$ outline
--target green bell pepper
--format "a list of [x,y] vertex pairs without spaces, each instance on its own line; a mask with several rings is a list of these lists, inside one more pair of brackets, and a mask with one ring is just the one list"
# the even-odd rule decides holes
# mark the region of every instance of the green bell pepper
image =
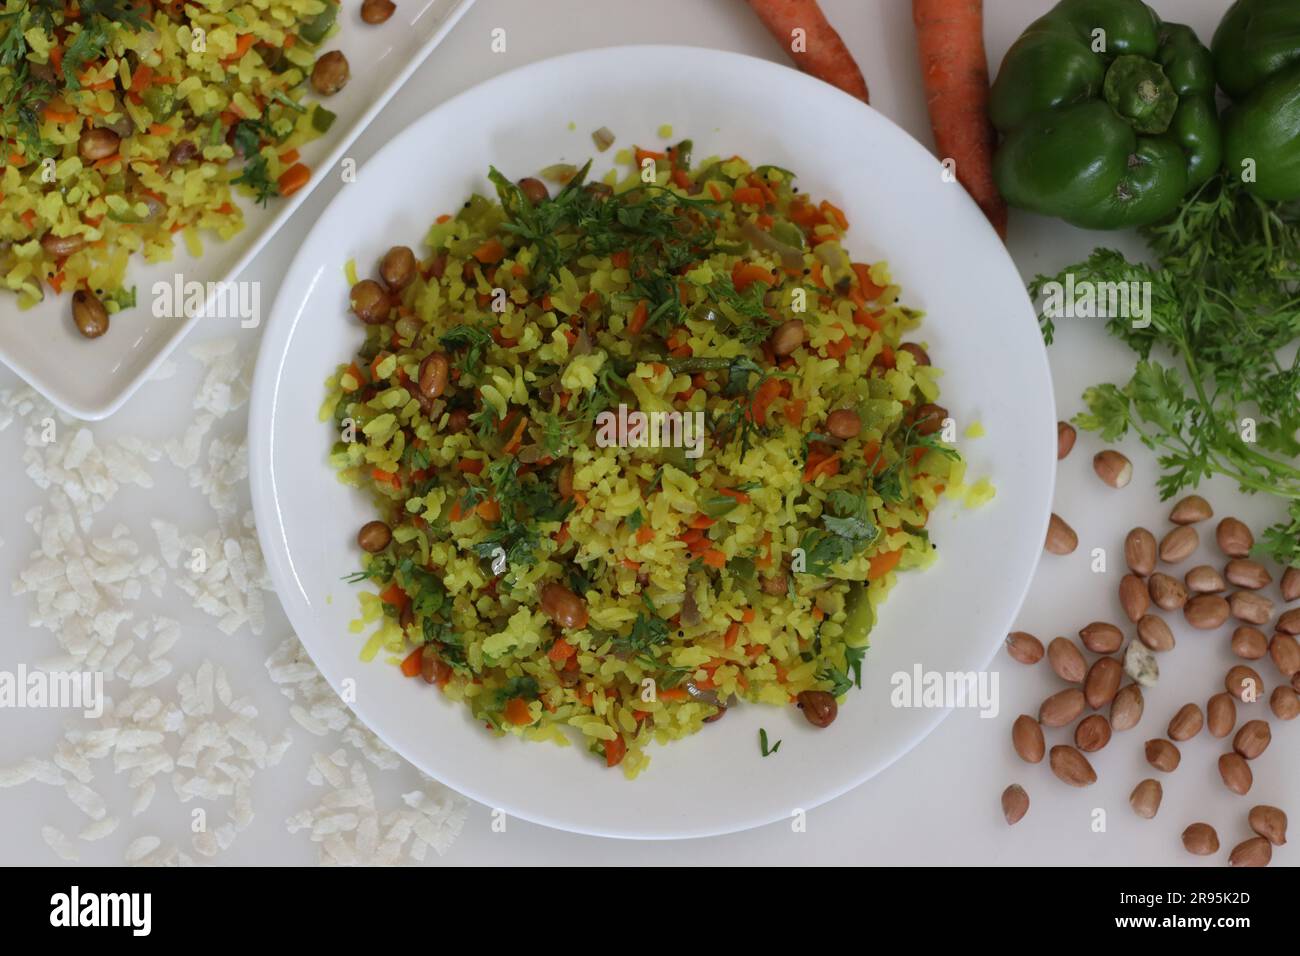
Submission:
[[1223,117],[1225,165],[1228,175],[1241,177],[1246,188],[1261,199],[1284,201],[1300,199],[1300,4],[1292,0],[1237,0],[1224,16],[1213,37],[1212,48],[1219,85],[1233,102]]
[[1007,203],[1091,229],[1133,228],[1172,214],[1187,193],[1203,184],[1219,169],[1222,152],[1220,129],[1214,102],[1215,85],[1212,58],[1189,27],[1163,22],[1142,0],[1063,0],[1031,24],[1008,50],[991,90],[988,114],[1004,138],[994,157],[994,180]]

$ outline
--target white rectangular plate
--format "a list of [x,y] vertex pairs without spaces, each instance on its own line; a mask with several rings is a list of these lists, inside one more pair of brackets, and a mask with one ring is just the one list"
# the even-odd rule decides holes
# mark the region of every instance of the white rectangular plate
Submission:
[[198,260],[187,255],[180,240],[173,261],[153,264],[134,258],[128,271],[127,285],[136,285],[138,306],[113,316],[109,333],[93,341],[83,338],[72,323],[70,295],[50,295],[38,306],[20,312],[15,295],[0,292],[0,360],[63,410],[82,419],[103,419],[117,410],[178,344],[198,319],[157,318],[151,313],[149,289],[159,280],[171,282],[177,272],[187,281],[207,282],[233,281],[342,157],[347,148],[468,9],[474,0],[401,0],[392,18],[382,25],[367,25],[359,18],[360,3],[346,2],[340,16],[340,30],[324,48],[343,50],[353,68],[348,86],[324,102],[338,117],[328,133],[301,149],[302,159],[314,172],[308,185],[286,200],[275,201],[262,208],[243,198],[246,228],[228,242],[220,242],[213,233],[203,233],[205,255]]

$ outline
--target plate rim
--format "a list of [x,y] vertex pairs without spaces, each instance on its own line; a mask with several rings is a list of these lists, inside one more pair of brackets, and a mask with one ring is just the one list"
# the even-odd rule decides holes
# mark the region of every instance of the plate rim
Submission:
[[[277,597],[281,597],[281,585],[295,578],[286,543],[282,551],[273,532],[284,536],[274,486],[272,440],[281,374],[288,355],[287,348],[313,287],[326,265],[305,269],[306,293],[301,302],[282,302],[288,290],[282,283],[264,330],[249,399],[249,442],[250,488],[259,539]],[[480,94],[484,87],[509,84],[522,74],[554,68],[557,63],[625,52],[646,55],[727,58],[786,74],[785,80],[820,90],[823,95],[841,97],[856,108],[866,109],[932,156],[931,151],[887,115],[841,91],[788,66],[763,57],[705,47],[676,44],[616,44],[575,51],[531,62],[491,77],[430,108],[369,158],[367,165],[401,149],[405,140],[440,111],[452,109],[462,98]],[[484,806],[497,806],[518,819],[566,832],[613,839],[640,840],[697,839],[745,831],[786,819],[786,814],[740,813],[727,825],[682,826],[672,832],[621,830],[557,820],[507,801],[485,799],[474,786],[457,782],[446,786]],[[811,811],[864,784],[919,746],[952,711],[952,707],[927,711],[928,719],[890,751],[886,758],[840,785],[830,786],[802,808]],[[440,779],[399,747],[365,717],[363,705],[347,703],[358,720],[413,767],[435,780]],[[1041,375],[1046,396],[1055,420],[1055,400],[1052,373],[1045,345],[1039,337],[1034,350],[1036,373]],[[1024,604],[1042,558],[1042,548],[1035,551],[1003,629],[1009,629]],[[316,659],[306,641],[299,642],[335,693],[339,693],[339,677]],[[1016,275],[1020,272],[1006,247],[980,213],[982,226]],[[1051,511],[1052,495],[1048,493],[1039,520],[1039,539],[1045,538]],[[295,273],[307,255],[307,236],[285,273],[286,279]],[[1053,456],[1048,462],[1044,488],[1055,488],[1057,463]],[[986,670],[1002,644],[998,639],[978,659]],[[280,599],[296,635],[298,631],[288,604]],[[962,189],[960,200],[977,210],[975,202]],[[340,196],[339,192],[321,214],[323,220]],[[1022,285],[1026,304],[1033,305]]]
[[[131,378],[126,380],[112,396],[104,402],[85,404],[69,399],[61,390],[62,386],[40,383],[26,362],[13,356],[0,344],[0,362],[59,410],[82,421],[101,421],[116,413],[155,373],[193,329],[202,316],[196,314],[179,323],[171,334],[163,340],[156,354]],[[453,0],[454,4],[435,30],[374,100],[345,129],[345,134],[316,167],[321,170],[332,170],[378,115],[477,0]],[[322,175],[310,178],[306,185],[287,201],[225,274],[206,281],[228,283],[235,281],[272,239],[276,238],[288,221],[326,177]]]

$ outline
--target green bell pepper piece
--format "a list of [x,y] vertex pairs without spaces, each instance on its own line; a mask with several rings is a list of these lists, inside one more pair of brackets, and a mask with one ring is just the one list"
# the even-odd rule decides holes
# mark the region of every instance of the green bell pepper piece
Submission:
[[314,106],[311,118],[311,125],[314,130],[322,134],[328,132],[336,118],[336,114],[318,104]]
[[299,31],[299,38],[314,45],[318,44],[324,39],[336,22],[339,10],[338,4],[331,0],[327,0],[325,8],[302,26]]
[[145,90],[142,95],[143,103],[155,122],[162,123],[175,112],[176,102],[174,87],[168,86],[151,86]]
[[1219,168],[1223,148],[1214,100],[1213,59],[1189,27],[1163,22],[1142,0],[1063,0],[1029,26],[1007,52],[990,93],[989,115],[1004,139],[994,158],[994,179],[1010,205],[1059,218],[1086,229],[1135,228],[1172,214],[1187,193],[1205,183]]
[[1279,201],[1300,200],[1300,5],[1292,0],[1237,0],[1225,15],[1212,38],[1212,49],[1220,86],[1233,102],[1223,117],[1225,168],[1229,176],[1240,177],[1248,190],[1261,199]]

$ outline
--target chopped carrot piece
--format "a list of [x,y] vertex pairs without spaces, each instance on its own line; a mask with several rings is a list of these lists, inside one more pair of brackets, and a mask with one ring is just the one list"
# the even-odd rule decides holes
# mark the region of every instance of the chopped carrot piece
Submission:
[[732,622],[728,628],[724,635],[724,647],[731,648],[735,644],[740,632],[740,622]]
[[772,273],[758,265],[742,261],[738,261],[733,268],[731,276],[733,285],[738,292],[743,292],[752,284],[757,281],[773,287],[776,283],[776,278]]
[[402,661],[400,666],[402,674],[408,677],[420,676],[421,671],[423,652],[423,648],[418,648],[413,651]]
[[291,167],[284,171],[277,180],[278,189],[281,195],[287,197],[300,189],[309,181],[311,173],[309,167],[301,163],[295,163]]
[[650,543],[654,538],[654,531],[649,525],[643,525],[637,530],[636,537],[637,544],[644,545]]
[[658,698],[671,701],[686,701],[689,697],[688,692],[682,688],[670,688],[657,691]]
[[740,187],[733,191],[732,197],[735,202],[742,204],[757,205],[761,206],[766,202],[765,197],[761,189],[750,187]]
[[648,316],[648,307],[645,300],[638,301],[628,321],[627,330],[630,335],[637,335],[642,331],[646,323]]
[[479,246],[472,254],[475,259],[484,264],[493,264],[504,258],[506,250],[503,244],[495,237],[489,239]]
[[492,499],[486,499],[476,506],[475,511],[482,520],[492,523],[500,520],[502,512],[500,504]]
[[703,553],[702,557],[705,564],[716,569],[721,569],[725,567],[726,563],[726,559],[725,555],[722,551],[715,549],[709,549]]
[[742,614],[742,623],[752,623],[756,616],[756,615],[753,609],[747,607]]
[[809,454],[804,473],[804,482],[811,482],[821,475],[833,476],[839,473],[840,457],[838,453],[830,454],[813,452]]
[[746,493],[728,488],[718,488],[718,493],[732,498],[740,504],[750,503],[751,499]]
[[380,599],[385,603],[395,606],[400,610],[406,607],[409,602],[409,597],[400,587],[396,582],[392,582],[380,595]]
[[869,560],[868,580],[877,580],[892,571],[898,564],[901,558],[901,550],[876,554]]
[[528,422],[528,418],[526,415],[521,417],[510,439],[504,447],[505,454],[514,454],[521,447],[523,435]]
[[624,567],[635,572],[640,570],[641,564],[634,560],[624,558],[621,562]]
[[505,709],[505,717],[511,723],[518,726],[528,725],[534,722],[530,712],[529,703],[522,698],[515,697],[508,700]]
[[631,261],[631,255],[630,251],[624,250],[611,253],[611,265],[615,268],[629,268]]
[[457,469],[463,473],[475,474],[476,475],[481,474],[484,468],[484,461],[480,459],[462,458],[457,464]]
[[604,750],[606,758],[607,767],[613,767],[621,763],[626,754],[627,748],[626,744],[621,735],[604,742]]
[[556,662],[565,661],[577,653],[577,649],[562,638],[558,638],[552,645],[547,655],[550,660]]
[[692,518],[688,526],[693,529],[707,529],[716,523],[716,520],[704,514],[698,514]]

